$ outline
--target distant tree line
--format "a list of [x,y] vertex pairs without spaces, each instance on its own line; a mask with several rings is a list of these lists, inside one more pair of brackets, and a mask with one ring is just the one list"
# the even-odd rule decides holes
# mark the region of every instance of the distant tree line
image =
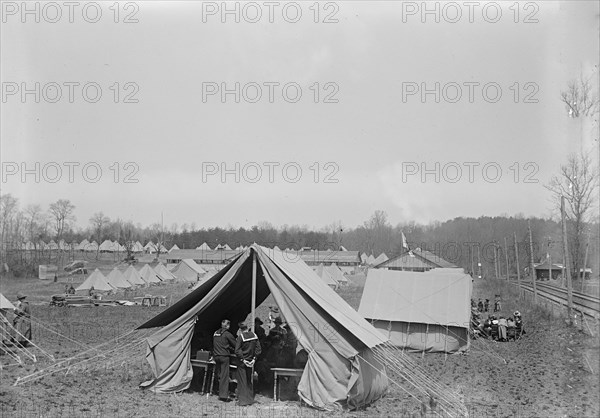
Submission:
[[[221,227],[199,228],[194,224],[172,225],[164,227],[158,222],[146,227],[119,219],[113,220],[101,212],[93,214],[85,228],[77,228],[73,214],[75,207],[70,201],[61,199],[54,203],[44,212],[39,205],[30,205],[21,211],[17,199],[8,194],[0,196],[0,217],[3,247],[3,264],[8,250],[20,248],[25,241],[53,240],[58,243],[62,239],[68,243],[78,243],[85,239],[94,240],[99,244],[107,239],[127,245],[139,240],[144,246],[148,241],[163,245],[168,249],[175,244],[182,249],[193,249],[206,242],[211,248],[226,244],[233,248],[254,244],[298,250],[304,247],[321,250],[338,250],[342,247],[377,257],[383,252],[390,258],[404,252],[402,233],[406,238],[410,249],[420,248],[430,251],[470,272],[478,273],[480,262],[482,274],[487,277],[506,276],[506,257],[508,257],[509,275],[516,276],[516,256],[522,271],[530,262],[528,224],[531,225],[535,262],[544,261],[548,253],[554,263],[562,263],[561,223],[551,219],[527,218],[521,215],[471,218],[460,217],[443,222],[433,222],[426,225],[408,221],[392,226],[385,211],[375,211],[370,218],[355,228],[345,228],[340,220],[318,230],[312,230],[305,226],[287,225],[276,227],[268,222],[261,222],[250,228]],[[587,223],[580,219],[576,230],[589,231],[588,265],[598,274],[598,222]],[[582,263],[583,253],[579,246],[579,267]],[[78,258],[71,252],[67,257]],[[518,249],[515,253],[515,235]]]

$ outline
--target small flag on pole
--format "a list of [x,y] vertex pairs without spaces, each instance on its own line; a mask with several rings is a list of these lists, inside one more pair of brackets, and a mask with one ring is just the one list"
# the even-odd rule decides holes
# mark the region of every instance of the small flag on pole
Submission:
[[403,232],[401,232],[402,243],[402,247],[406,249],[406,250],[410,250],[409,249],[406,238]]

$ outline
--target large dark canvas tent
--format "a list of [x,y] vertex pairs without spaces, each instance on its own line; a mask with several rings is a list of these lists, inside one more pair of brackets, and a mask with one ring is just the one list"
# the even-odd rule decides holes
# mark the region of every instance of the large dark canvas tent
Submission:
[[158,393],[171,393],[188,389],[193,376],[190,360],[191,341],[194,333],[210,334],[219,328],[221,319],[227,317],[234,323],[245,319],[251,311],[251,302],[255,283],[255,307],[259,305],[271,294],[302,347],[310,354],[298,386],[298,393],[302,400],[312,406],[326,408],[337,403],[353,408],[368,404],[380,398],[387,389],[388,381],[384,367],[377,359],[373,348],[385,342],[385,338],[331,289],[301,260],[289,261],[282,252],[253,245],[238,256],[227,266],[177,303],[141,326],[140,328],[163,327],[147,340],[147,357],[156,378],[141,385]]
[[469,348],[468,332],[470,324],[470,301],[472,289],[472,278],[460,269],[433,269],[427,272],[397,271],[371,269],[368,274],[358,312],[366,319],[396,346],[410,351],[441,352],[453,353],[465,351]]

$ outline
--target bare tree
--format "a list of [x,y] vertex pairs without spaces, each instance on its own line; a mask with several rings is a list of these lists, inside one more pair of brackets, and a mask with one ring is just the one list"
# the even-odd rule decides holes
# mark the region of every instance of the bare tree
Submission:
[[569,83],[566,91],[561,92],[561,101],[565,104],[569,117],[575,118],[592,116],[598,113],[599,109],[599,100],[598,95],[594,92],[594,88],[591,82],[591,78],[585,79],[582,74],[578,80],[574,80]]
[[376,210],[370,218],[364,224],[367,242],[367,249],[377,257],[382,251],[389,251],[391,243],[391,234],[392,228],[388,221],[387,213],[384,211]]
[[575,277],[579,277],[579,269],[582,264],[583,250],[585,243],[584,232],[587,224],[595,220],[593,217],[595,212],[596,198],[599,177],[597,167],[594,167],[591,158],[582,154],[573,154],[568,157],[567,163],[561,166],[559,175],[554,176],[546,187],[553,193],[555,203],[559,208],[561,196],[564,196],[567,202],[566,209],[566,214],[569,232],[569,238],[570,250]]
[[71,223],[75,221],[75,217],[73,214],[75,207],[69,200],[64,199],[60,199],[54,203],[50,204],[49,211],[53,218],[55,223],[54,226],[56,233],[57,242],[61,239],[65,229],[69,227]]
[[[102,243],[102,234],[104,229],[110,222],[110,218],[104,215],[103,212],[95,212],[89,220],[92,227],[93,233],[98,243]],[[99,251],[99,246],[97,249],[97,258]]]
[[123,225],[121,229],[119,234],[120,238],[124,240],[124,247],[126,252],[126,256],[125,261],[131,263],[135,263],[135,257],[133,252],[135,244],[133,236],[133,231],[134,227],[131,222],[127,222],[127,223]]
[[165,246],[164,245],[166,241],[164,228],[161,223],[155,223],[150,226],[151,240],[155,246],[156,254],[156,259],[158,260],[162,250]]
[[326,233],[331,237],[330,243],[334,246],[336,251],[341,250],[343,235],[344,227],[341,220],[337,220],[328,225],[324,228]]
[[42,218],[42,209],[40,205],[36,204],[26,206],[25,213],[27,221],[27,229],[28,239],[35,243],[37,236],[36,229],[39,227],[39,223]]
[[14,198],[11,194],[0,195],[0,242],[2,253],[3,253],[12,237],[11,236],[13,224],[18,211],[18,199]]

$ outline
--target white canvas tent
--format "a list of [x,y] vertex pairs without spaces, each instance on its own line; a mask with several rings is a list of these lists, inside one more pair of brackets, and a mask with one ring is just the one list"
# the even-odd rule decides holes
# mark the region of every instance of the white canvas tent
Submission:
[[146,286],[146,282],[142,279],[139,273],[134,267],[130,265],[126,270],[124,274],[125,280],[129,282],[132,286]]
[[97,242],[94,240],[86,247],[86,251],[95,252],[99,250],[99,246]]
[[328,270],[324,266],[322,262],[316,269],[316,274],[320,277],[322,281],[332,288],[336,289],[338,286],[338,282],[329,274]]
[[136,241],[132,248],[132,251],[135,253],[139,253],[144,252],[144,248],[142,244],[138,241]]
[[[255,283],[257,307],[271,294],[285,319],[295,325],[297,341],[308,353],[308,360],[298,384],[298,396],[309,405],[321,408],[332,408],[335,403],[352,409],[373,403],[386,392],[388,383],[385,368],[376,358],[374,348],[385,341],[380,334],[342,299],[316,276],[314,272],[303,261],[289,262],[281,252],[253,245],[221,271],[174,305],[144,324],[140,328],[163,327],[148,339],[146,357],[154,373],[154,378],[140,385],[157,393],[171,393],[183,391],[189,387],[193,376],[190,360],[191,341],[194,333],[211,333],[218,329],[221,318],[228,317],[234,324],[245,319],[250,312],[253,283]],[[327,324],[334,332],[314,332],[323,329],[323,324]],[[253,260],[256,260],[256,276],[252,272]]]
[[157,284],[161,282],[161,281],[154,270],[147,264],[146,264],[140,269],[139,274],[142,280],[148,284]]
[[118,249],[115,249],[114,243],[110,240],[107,239],[100,244],[99,249],[102,252],[114,252]]
[[156,244],[155,244],[151,241],[150,241],[144,246],[144,250],[149,253],[155,253],[157,248]]
[[348,280],[344,275],[342,271],[338,268],[337,264],[334,263],[332,264],[326,268],[330,275],[335,281],[341,285],[348,285]]
[[452,353],[466,351],[469,347],[468,331],[470,324],[470,302],[472,287],[471,277],[459,271],[455,272],[431,270],[427,272],[397,271],[371,269],[368,273],[358,312],[398,347],[417,352],[443,352]]
[[168,252],[170,252],[174,250],[178,250],[180,249],[175,243]]
[[196,282],[201,278],[202,278],[206,271],[192,259],[184,259],[173,269],[172,273],[177,279],[181,281]]
[[154,271],[161,281],[171,281],[176,279],[176,276],[172,275],[174,274],[168,270],[162,263],[158,263],[154,268]]
[[87,239],[85,239],[82,241],[77,245],[76,245],[75,249],[79,251],[86,251],[90,243],[89,242]]
[[377,266],[377,265],[386,261],[389,259],[385,253],[382,253],[374,260],[373,265]]
[[116,267],[107,275],[106,279],[109,284],[116,289],[124,289],[129,288],[132,286],[125,278],[122,272]]
[[211,249],[206,243],[205,241],[204,243],[195,249],[200,250],[205,250],[210,251]]
[[74,290],[78,291],[82,291],[91,289],[92,287],[97,291],[110,291],[115,290],[107,281],[104,275],[96,268],[88,278],[79,286]]
[[6,298],[0,292],[0,309],[7,310],[14,310],[15,308],[15,306]]
[[35,250],[35,246],[33,242],[29,241],[27,241],[27,242],[23,244],[23,249],[28,251]]

